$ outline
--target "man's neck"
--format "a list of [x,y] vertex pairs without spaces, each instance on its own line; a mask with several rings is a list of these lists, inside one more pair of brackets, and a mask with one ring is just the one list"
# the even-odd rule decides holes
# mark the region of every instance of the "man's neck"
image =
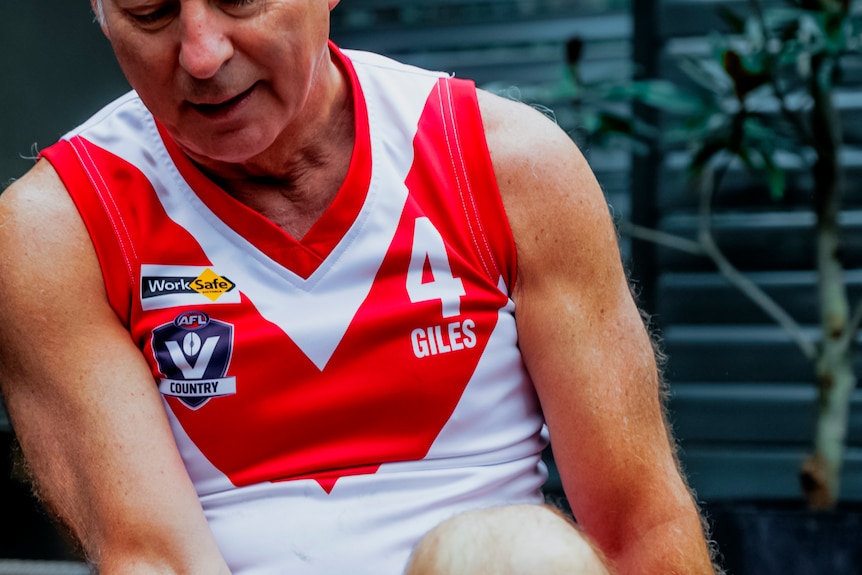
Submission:
[[200,169],[236,199],[267,217],[297,239],[302,238],[331,204],[347,174],[355,141],[355,123],[353,97],[349,79],[346,73],[333,63],[325,78],[318,87],[320,93],[309,100],[325,103],[305,112],[301,120],[280,136],[276,142],[262,154],[238,164],[208,161],[196,162]]

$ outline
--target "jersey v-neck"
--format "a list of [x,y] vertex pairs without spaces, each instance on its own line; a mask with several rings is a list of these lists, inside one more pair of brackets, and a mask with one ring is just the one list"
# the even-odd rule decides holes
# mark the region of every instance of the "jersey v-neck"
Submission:
[[337,63],[349,77],[354,110],[355,140],[347,175],[334,199],[319,219],[301,239],[294,238],[266,217],[238,201],[202,173],[181,150],[161,124],[157,125],[164,144],[179,172],[202,202],[222,221],[275,262],[307,280],[333,251],[355,221],[366,199],[371,178],[371,147],[366,103],[353,66],[334,44],[330,43],[330,49]]

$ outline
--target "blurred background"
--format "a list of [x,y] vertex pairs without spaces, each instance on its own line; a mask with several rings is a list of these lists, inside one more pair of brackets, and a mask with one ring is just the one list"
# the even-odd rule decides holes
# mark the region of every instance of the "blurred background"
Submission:
[[[708,511],[732,573],[768,572],[742,564],[748,535],[740,535],[746,513],[760,518],[768,507],[783,512],[808,508],[799,471],[812,449],[820,404],[815,367],[821,343],[815,255],[817,158],[809,143],[789,144],[784,123],[772,129],[765,123],[785,112],[765,90],[777,86],[765,65],[740,47],[741,64],[727,57],[731,47],[750,42],[775,55],[778,40],[752,26],[751,13],[763,8],[759,2],[716,2],[707,0],[495,0],[343,0],[333,14],[333,38],[342,47],[377,51],[409,63],[474,79],[478,86],[541,108],[579,143],[602,185],[619,228],[622,255],[641,305],[648,311],[668,358],[665,373],[669,386],[671,420],[680,442],[680,458],[698,497]],[[38,152],[128,88],[84,0],[7,0],[0,4],[0,135],[0,190],[27,170]],[[845,185],[837,211],[845,285],[852,310],[862,293],[862,210],[859,186],[862,181],[862,64],[857,60],[861,34],[850,16],[837,33],[844,43],[832,52],[841,69],[828,77],[829,98],[840,115],[837,160]],[[62,560],[76,557],[33,500],[13,466],[13,432],[0,409],[0,574],[26,568],[16,560]],[[862,519],[835,511],[858,511],[862,497],[862,393],[847,392],[846,448],[843,452],[839,503],[816,515],[828,518],[827,527],[804,525],[792,534],[791,556],[820,532],[833,542],[862,540]],[[828,567],[832,573],[862,573],[862,551],[831,548],[824,552],[848,570]],[[797,37],[830,37],[830,20],[813,16],[792,30]],[[762,294],[786,311],[796,324],[789,331],[745,293]],[[793,52],[795,71],[818,64],[818,48]],[[814,9],[820,2],[766,2],[765,7]],[[732,274],[705,254],[713,243],[731,265]],[[700,153],[720,133],[710,165],[699,165]],[[854,331],[848,360],[856,374],[860,364]],[[793,111],[813,109],[801,86],[786,84],[802,92]],[[752,101],[762,102],[741,121],[738,112]],[[559,479],[552,474],[548,490],[560,495]],[[724,163],[718,149],[742,152]],[[692,166],[702,169],[696,186],[690,176]],[[850,14],[858,13],[856,2],[842,2]],[[708,202],[704,204],[704,174],[708,175]],[[668,83],[637,83],[658,78]]]

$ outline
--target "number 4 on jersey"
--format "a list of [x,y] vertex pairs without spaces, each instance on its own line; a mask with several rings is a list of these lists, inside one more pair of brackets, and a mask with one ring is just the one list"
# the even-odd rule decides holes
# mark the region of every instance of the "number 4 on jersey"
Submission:
[[[420,217],[415,220],[414,237],[411,258],[407,274],[406,287],[411,302],[416,303],[439,299],[442,306],[442,317],[447,318],[460,315],[460,298],[466,294],[461,279],[453,276],[443,238],[427,217]],[[424,276],[426,269],[426,261],[430,267],[432,279],[428,281]]]

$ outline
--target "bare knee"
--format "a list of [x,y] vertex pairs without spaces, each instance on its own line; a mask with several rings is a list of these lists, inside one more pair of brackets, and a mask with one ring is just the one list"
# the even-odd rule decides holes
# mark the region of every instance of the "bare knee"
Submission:
[[472,511],[453,517],[431,530],[416,548],[405,575],[474,575],[484,573],[499,575],[604,575],[610,574],[601,555],[572,523],[551,508],[537,505],[516,505]]

